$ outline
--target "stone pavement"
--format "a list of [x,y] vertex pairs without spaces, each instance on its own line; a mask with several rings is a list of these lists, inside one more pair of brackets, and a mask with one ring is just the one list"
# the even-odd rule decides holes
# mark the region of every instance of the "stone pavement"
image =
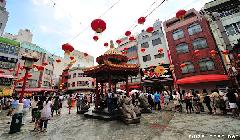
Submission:
[[[68,109],[64,108],[62,116],[54,116],[52,120],[49,121],[47,132],[45,133],[32,132],[34,123],[28,123],[22,127],[22,131],[18,133],[9,135],[8,133],[9,129],[9,124],[7,124],[8,119],[1,112],[0,117],[0,140],[161,140],[187,140],[192,138],[201,135],[201,139],[211,140],[212,139],[226,139],[228,135],[235,135],[240,133],[240,121],[227,116],[216,116],[204,114],[196,114],[176,113],[168,111],[160,112],[157,111],[151,114],[143,114],[141,119],[141,123],[136,125],[126,125],[121,122],[115,121],[108,122],[97,120],[83,118],[85,116],[76,114],[76,110],[73,111],[72,114],[67,114],[67,110]],[[27,119],[30,121],[30,114]],[[220,138],[216,137],[221,134]]]

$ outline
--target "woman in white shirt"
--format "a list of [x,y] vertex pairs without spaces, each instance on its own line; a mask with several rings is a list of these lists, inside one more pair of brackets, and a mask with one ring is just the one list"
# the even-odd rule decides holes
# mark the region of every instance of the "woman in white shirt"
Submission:
[[[48,121],[50,118],[51,120],[51,108],[52,104],[51,100],[52,100],[50,96],[48,99],[48,100],[43,102],[43,109],[41,111],[41,121],[40,125],[41,131],[46,132]],[[44,129],[41,128],[44,127]]]

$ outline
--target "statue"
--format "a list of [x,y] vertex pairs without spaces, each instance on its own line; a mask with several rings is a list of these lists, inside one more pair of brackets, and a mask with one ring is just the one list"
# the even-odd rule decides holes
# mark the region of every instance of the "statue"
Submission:
[[148,100],[146,96],[144,95],[142,96],[140,96],[138,100],[139,100],[140,104],[139,106],[141,109],[141,113],[151,113],[152,111],[151,110],[151,106],[148,102]]

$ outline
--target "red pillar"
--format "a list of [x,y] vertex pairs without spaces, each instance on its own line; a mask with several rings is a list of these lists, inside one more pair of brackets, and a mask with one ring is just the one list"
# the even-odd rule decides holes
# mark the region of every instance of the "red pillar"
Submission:
[[26,80],[27,82],[28,75],[30,68],[25,67],[26,72],[24,78],[22,89],[20,96],[19,101],[21,104],[23,102],[23,98],[26,85]]
[[126,94],[129,98],[129,93],[128,80],[128,75],[126,78]]

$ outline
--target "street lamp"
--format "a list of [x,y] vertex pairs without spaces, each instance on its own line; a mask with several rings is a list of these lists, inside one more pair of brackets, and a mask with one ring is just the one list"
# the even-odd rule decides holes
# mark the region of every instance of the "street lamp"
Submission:
[[32,68],[33,63],[38,61],[39,59],[37,58],[39,58],[37,53],[35,52],[31,53],[30,55],[26,54],[23,54],[21,59],[25,61],[24,64],[24,69],[26,70],[23,83],[22,90],[20,94],[20,97],[19,102],[21,103],[23,102],[23,98],[26,85],[26,82],[28,78],[28,74],[29,72]]

